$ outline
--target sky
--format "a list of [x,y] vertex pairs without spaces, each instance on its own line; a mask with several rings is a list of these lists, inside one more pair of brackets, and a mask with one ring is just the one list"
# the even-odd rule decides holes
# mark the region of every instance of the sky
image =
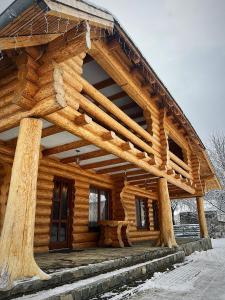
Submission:
[[[225,29],[225,0],[138,0],[92,0],[91,2],[107,9],[116,16],[122,26],[128,33],[180,106],[190,121],[205,144],[207,144],[210,136],[215,133],[225,133]],[[9,5],[13,1],[5,0],[1,0],[0,5],[0,10]]]

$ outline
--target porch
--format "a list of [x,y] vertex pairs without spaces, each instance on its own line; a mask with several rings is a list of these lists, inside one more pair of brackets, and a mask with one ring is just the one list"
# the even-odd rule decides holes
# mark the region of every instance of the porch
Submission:
[[[152,240],[170,248],[177,245],[174,236],[170,203],[170,199],[186,197],[197,197],[200,224],[202,238],[207,236],[203,199],[204,191],[218,185],[202,144],[191,125],[156,75],[143,59],[138,50],[118,27],[115,32],[104,38],[95,32],[95,25],[90,25],[79,17],[79,22],[71,22],[71,27],[46,45],[46,52],[40,47],[27,47],[17,53],[13,47],[6,53],[0,64],[1,73],[0,84],[1,89],[0,98],[1,117],[0,124],[0,271],[0,289],[10,288],[14,281],[24,278],[38,277],[43,280],[49,278],[35,263],[33,253],[45,253],[53,249],[65,248],[72,249],[96,247],[98,243],[98,232],[89,228],[103,220],[125,221],[129,223],[129,234],[132,242]],[[104,189],[112,196],[105,210],[104,219],[100,203]],[[90,196],[92,187],[97,191],[94,218],[90,215],[92,200]],[[132,59],[121,46],[117,36],[120,35],[124,44],[134,55]],[[160,226],[156,226],[154,209],[158,205]],[[44,17],[42,8],[37,7],[40,18]],[[52,25],[54,30],[58,19],[53,17]],[[116,253],[111,249],[106,251]]]
[[[116,287],[118,288],[123,284],[128,284],[133,281],[151,277],[153,273],[165,270],[172,267],[174,263],[182,262],[185,256],[195,251],[204,251],[212,248],[210,238],[201,239],[191,238],[184,239],[177,239],[178,248],[169,248],[155,247],[149,242],[135,243],[132,248],[94,248],[82,250],[75,250],[43,254],[37,254],[35,257],[37,263],[44,271],[50,275],[49,280],[45,281],[36,278],[24,280],[15,283],[14,287],[6,291],[0,291],[0,299],[13,299],[25,295],[25,299],[63,299],[67,294],[66,290],[69,289],[71,295],[68,299],[73,297],[84,300],[88,299],[92,296],[109,290]],[[143,274],[143,267],[147,269]]]

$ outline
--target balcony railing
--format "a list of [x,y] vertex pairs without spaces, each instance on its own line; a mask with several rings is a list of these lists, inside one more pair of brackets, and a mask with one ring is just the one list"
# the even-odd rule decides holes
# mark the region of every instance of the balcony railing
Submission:
[[181,175],[182,177],[182,178],[186,179],[190,181],[191,180],[192,182],[193,178],[191,172],[191,167],[183,161],[173,153],[170,150],[169,152],[170,161],[169,163],[172,168],[176,173]]

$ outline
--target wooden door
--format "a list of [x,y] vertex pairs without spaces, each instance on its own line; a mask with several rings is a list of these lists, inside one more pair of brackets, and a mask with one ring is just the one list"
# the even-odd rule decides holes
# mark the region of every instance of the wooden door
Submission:
[[54,182],[54,186],[52,208],[51,226],[50,237],[50,250],[56,249],[60,249],[71,248],[72,244],[71,242],[72,230],[72,216],[74,193],[74,181],[65,178],[55,177]]

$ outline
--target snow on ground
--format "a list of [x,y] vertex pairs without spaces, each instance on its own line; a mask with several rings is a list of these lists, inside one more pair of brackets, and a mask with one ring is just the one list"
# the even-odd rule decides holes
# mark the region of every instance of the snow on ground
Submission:
[[[162,273],[155,273],[153,277],[133,289],[126,293],[125,292],[109,299],[114,300],[125,299],[136,300],[149,300],[147,299],[156,300],[200,300],[225,300],[225,239],[212,240],[214,249],[202,252],[196,252],[186,258],[185,262],[175,266],[174,270]],[[136,294],[132,297],[128,297],[126,296]]]

